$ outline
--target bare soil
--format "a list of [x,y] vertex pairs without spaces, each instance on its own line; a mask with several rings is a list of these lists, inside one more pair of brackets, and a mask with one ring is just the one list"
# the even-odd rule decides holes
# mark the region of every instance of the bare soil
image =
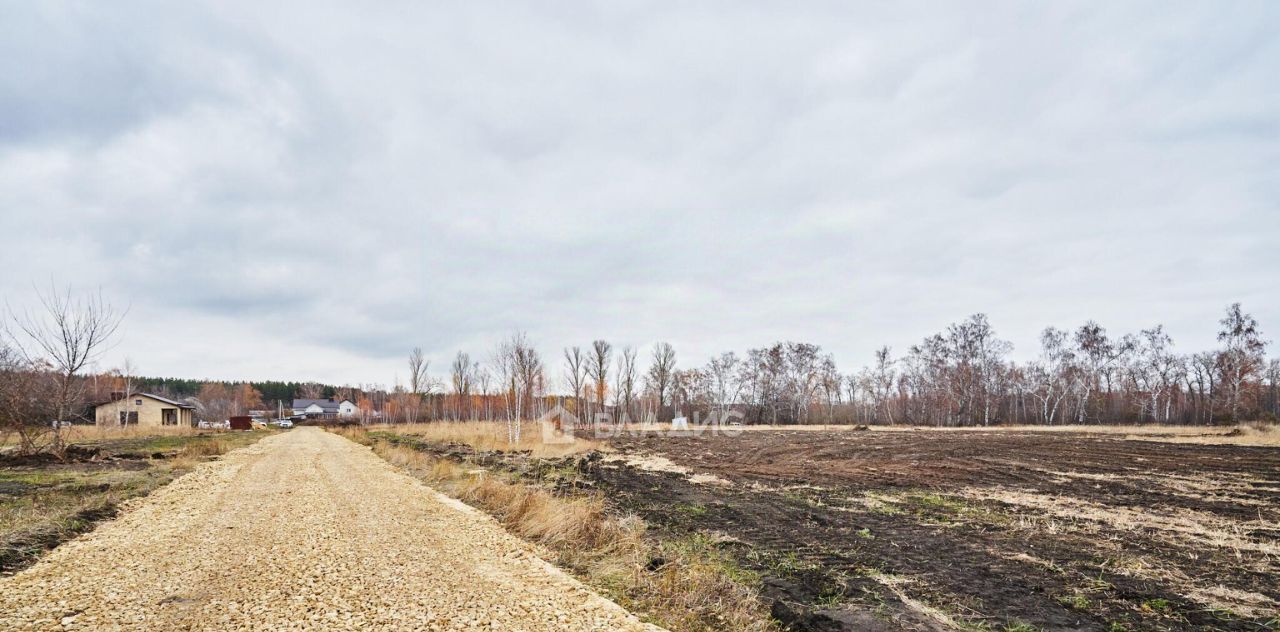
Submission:
[[760,572],[776,617],[794,630],[1027,629],[1058,630],[1256,630],[1280,627],[1280,451],[1274,448],[1164,443],[1076,433],[993,432],[864,432],[751,431],[736,437],[626,437],[612,441],[617,454],[583,460],[586,482],[603,490],[618,510],[634,512],[671,534],[706,533],[718,538],[746,565]]

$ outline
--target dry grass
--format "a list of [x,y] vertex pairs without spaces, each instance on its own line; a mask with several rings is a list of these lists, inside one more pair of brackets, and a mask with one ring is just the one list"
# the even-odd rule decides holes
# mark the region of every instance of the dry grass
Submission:
[[[121,426],[74,425],[66,431],[67,443],[84,445],[108,441],[125,440],[167,436],[177,437],[188,436],[211,431],[185,426],[161,426],[157,427]],[[0,447],[17,443],[17,438],[15,434],[0,436]]]
[[70,431],[68,436],[69,442],[77,444],[99,443],[99,442],[157,437],[183,437],[212,432],[211,430],[182,426],[141,427],[135,426],[98,426],[74,426]]
[[1248,558],[1270,571],[1275,561],[1280,560],[1280,546],[1271,540],[1254,537],[1249,534],[1280,532],[1280,524],[1260,510],[1256,520],[1232,520],[1206,512],[1182,508],[1161,509],[1134,508],[1103,504],[1075,497],[997,488],[975,488],[960,489],[957,496],[982,501],[990,501],[1037,510],[1040,517],[1055,517],[1067,524],[1078,524],[1083,521],[1111,529],[1143,532],[1174,545],[1192,542],[1201,546],[1231,550],[1242,563]]
[[[1116,436],[1124,439],[1214,445],[1232,445],[1280,447],[1280,425],[1258,423],[1227,426],[1120,425],[1086,425],[1076,424],[1049,426],[1035,425],[976,427],[892,426],[870,426],[869,430],[875,432],[968,432],[1075,433]],[[854,425],[749,425],[741,428],[751,431],[771,430],[780,431],[853,431]]]
[[674,631],[731,630],[759,631],[776,629],[756,592],[739,579],[745,574],[720,553],[710,541],[697,540],[665,544],[645,537],[645,522],[635,517],[609,515],[601,498],[594,496],[563,497],[526,484],[504,480],[488,471],[472,469],[452,461],[438,459],[409,448],[378,442],[373,447],[383,458],[425,480],[438,489],[494,515],[511,532],[546,547],[554,556],[554,561],[629,608]]
[[[366,431],[362,428],[350,426],[342,426],[338,427],[327,428],[328,431],[341,436],[359,444],[368,446],[374,444],[375,440],[370,437]],[[389,428],[392,426],[384,426]]]
[[225,453],[238,446],[234,445],[233,442],[218,438],[193,441],[184,446],[180,452],[180,456],[201,457],[217,456]]
[[542,425],[535,421],[523,421],[520,441],[509,442],[507,425],[502,422],[464,421],[456,422],[440,421],[417,424],[371,426],[367,430],[382,430],[415,437],[435,443],[454,443],[465,444],[481,451],[528,451],[533,458],[555,457],[601,449],[602,442],[584,438],[564,438],[565,442],[545,442],[546,438],[553,436],[559,439],[562,435],[545,433]]

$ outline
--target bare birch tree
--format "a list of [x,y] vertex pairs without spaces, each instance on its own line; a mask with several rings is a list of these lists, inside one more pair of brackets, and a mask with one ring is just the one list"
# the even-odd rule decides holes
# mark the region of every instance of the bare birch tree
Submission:
[[1220,355],[1220,362],[1223,386],[1226,391],[1227,405],[1230,411],[1232,421],[1239,421],[1241,404],[1249,381],[1257,377],[1264,365],[1267,342],[1263,339],[1256,320],[1250,315],[1242,311],[1240,303],[1234,303],[1228,307],[1226,316],[1220,321],[1222,328],[1218,334],[1218,339],[1223,345]]
[[735,353],[730,351],[713,358],[708,362],[707,373],[710,377],[717,412],[719,420],[724,421],[728,409],[737,403],[741,390],[741,381],[739,377],[739,358]]

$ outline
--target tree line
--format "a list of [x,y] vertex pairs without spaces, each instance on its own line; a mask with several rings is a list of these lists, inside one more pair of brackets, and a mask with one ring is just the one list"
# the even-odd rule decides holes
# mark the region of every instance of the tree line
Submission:
[[182,378],[158,377],[139,377],[134,379],[137,390],[158,394],[177,399],[192,397],[199,398],[201,392],[219,385],[229,390],[233,390],[247,385],[257,391],[262,401],[273,406],[277,402],[282,402],[287,405],[297,398],[308,398],[319,399],[333,397],[339,392],[339,387],[311,382],[285,381],[247,381],[205,380]]
[[679,415],[699,418],[732,416],[748,424],[858,423],[960,426],[1004,424],[1141,423],[1205,424],[1276,419],[1280,414],[1280,360],[1266,360],[1267,342],[1256,320],[1237,303],[1228,307],[1218,326],[1216,349],[1180,353],[1162,324],[1116,336],[1092,320],[1070,330],[1048,327],[1041,333],[1036,357],[1023,363],[1010,359],[1014,345],[998,336],[985,314],[976,314],[918,342],[896,357],[890,347],[878,348],[868,366],[843,374],[833,356],[816,344],[786,341],[744,351],[719,353],[700,365],[682,367],[673,345],[661,341],[644,350],[600,339],[564,348],[556,357],[545,358],[525,333],[514,333],[481,357],[458,351],[441,379],[433,376],[425,353],[417,347],[408,356],[408,384],[336,386],[307,382],[234,382],[138,377],[130,361],[108,372],[91,371],[125,315],[97,295],[73,296],[69,291],[41,293],[38,310],[10,313],[0,326],[0,435],[17,433],[21,450],[65,446],[64,423],[92,420],[92,405],[109,400],[113,393],[152,392],[195,404],[198,418],[214,420],[292,405],[293,398],[346,398],[356,403],[361,421],[398,423],[443,420],[503,420],[512,438],[518,438],[526,420],[539,418],[557,406],[591,424],[603,417],[615,421],[667,421]]
[[920,341],[896,357],[888,346],[877,349],[870,365],[842,374],[833,356],[814,343],[780,342],[739,353],[720,353],[701,365],[682,368],[672,345],[660,341],[644,353],[631,346],[617,347],[604,339],[565,348],[555,361],[546,360],[522,332],[512,335],[481,361],[463,351],[456,354],[443,381],[426,377],[428,367],[419,348],[410,355],[411,384],[383,394],[388,415],[371,408],[364,414],[390,421],[449,419],[507,420],[514,434],[519,432],[519,420],[535,418],[557,405],[588,421],[603,413],[614,419],[666,421],[675,416],[733,415],[748,423],[857,423],[962,426],[1003,424],[1142,423],[1206,424],[1276,419],[1280,412],[1280,360],[1266,360],[1267,343],[1256,320],[1237,304],[1229,306],[1219,324],[1217,349],[1181,354],[1162,324],[1116,336],[1092,320],[1070,330],[1048,327],[1041,333],[1036,358],[1025,362],[1012,361],[1013,344],[999,337],[985,314],[974,315]]

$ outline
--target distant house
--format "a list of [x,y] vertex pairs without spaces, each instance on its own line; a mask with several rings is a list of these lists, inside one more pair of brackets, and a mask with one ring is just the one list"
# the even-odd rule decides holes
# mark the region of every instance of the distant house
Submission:
[[100,426],[113,426],[136,425],[143,427],[170,426],[184,426],[189,427],[193,425],[195,406],[149,393],[135,393],[127,395],[118,393],[113,396],[112,401],[97,405],[95,409],[95,423]]
[[305,416],[311,418],[348,418],[356,415],[356,405],[348,399],[336,400],[329,398],[327,399],[293,399],[292,411],[294,416]]

